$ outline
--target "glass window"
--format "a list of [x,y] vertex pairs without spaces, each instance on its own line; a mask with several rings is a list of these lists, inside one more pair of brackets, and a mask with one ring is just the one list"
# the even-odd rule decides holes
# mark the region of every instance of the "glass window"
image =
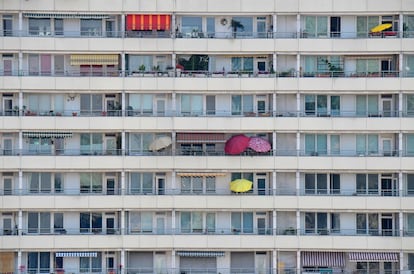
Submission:
[[[406,95],[406,115],[409,116],[414,116],[414,94],[409,94],[411,95]],[[413,67],[414,69],[414,66]]]
[[189,233],[191,230],[191,212],[181,212],[180,216],[181,218],[180,222],[181,232],[184,233]]
[[181,177],[181,192],[184,193],[190,193],[191,191],[191,177],[188,177],[185,176]]
[[62,232],[63,230],[63,213],[54,213],[54,232]]
[[253,112],[253,107],[254,109],[253,102],[253,96],[251,95],[244,95],[243,98],[243,111],[244,113],[248,113]]
[[366,194],[366,174],[356,174],[356,187],[357,193],[362,194]]
[[64,191],[63,178],[63,174],[59,173],[55,173],[54,176],[54,189],[56,193],[59,193]]
[[253,213],[251,212],[243,212],[243,232],[246,233],[253,233]]
[[92,232],[101,232],[102,230],[102,214],[100,213],[93,213],[91,214],[92,224]]
[[231,23],[233,28],[232,31],[233,31],[233,35],[237,35],[237,37],[253,37],[253,17],[233,17],[232,19],[232,23]]
[[210,38],[214,38],[215,34],[215,18],[213,17],[207,17],[207,37]]
[[414,156],[414,134],[407,134],[406,137],[406,155],[409,156]]
[[305,174],[305,193],[308,194],[314,194],[315,192],[315,174]]
[[216,189],[216,178],[214,177],[206,177],[206,192],[209,193],[215,193]]
[[378,175],[376,174],[368,174],[368,193],[371,194],[378,194]]
[[357,230],[357,234],[366,234],[367,232],[367,221],[366,214],[362,214],[358,213],[356,215]]
[[328,27],[327,23],[328,21],[326,16],[306,16],[305,19],[305,28],[304,33],[306,33],[308,38],[309,37],[315,37],[326,36],[327,34],[327,27]]
[[331,115],[334,116],[339,116],[340,114],[340,96],[332,96],[330,97],[331,111]]
[[378,154],[378,135],[368,134],[368,152],[371,154]]
[[64,28],[63,19],[57,18],[55,18],[54,21],[54,25],[55,35],[63,35],[64,33]]
[[357,134],[356,137],[356,153],[359,155],[365,155],[366,153],[366,137],[365,135]]
[[231,223],[232,231],[233,233],[237,233],[241,232],[241,213],[239,212],[232,212],[231,215]]
[[192,232],[196,232],[197,233],[202,232],[203,228],[203,214],[200,212],[193,212],[191,213],[192,223],[191,221],[192,227]]
[[317,232],[320,234],[327,234],[328,230],[328,226],[327,213],[317,213],[317,228],[318,228]]
[[29,212],[28,215],[28,233],[37,233],[39,232],[38,227],[39,229],[39,214],[36,212]]
[[46,234],[44,233],[50,233],[51,217],[50,213],[46,212],[42,212],[39,214],[40,220],[40,233]]
[[27,264],[28,270],[27,268],[28,273],[50,273],[50,253],[48,252],[28,252],[27,257]]
[[79,265],[80,269],[78,270],[82,273],[89,272],[95,273],[93,272],[101,272],[102,270],[102,264],[101,253],[98,252],[97,257],[80,257],[79,260]]
[[201,95],[187,95],[183,94],[182,96],[181,94],[181,112],[182,114],[193,115],[201,115],[203,112],[203,96]]
[[103,186],[102,174],[100,173],[80,173],[80,189],[81,193],[92,193],[90,192],[97,193],[101,193],[102,191]]
[[317,137],[317,151],[318,155],[326,155],[328,150],[327,149],[327,135],[325,134],[318,134]]
[[89,233],[90,231],[90,213],[80,213],[80,232],[83,233]]
[[327,192],[327,174],[317,174],[317,190],[318,194],[326,194]]
[[372,214],[368,214],[368,218],[369,232],[371,235],[378,235],[379,232],[378,231],[379,227],[378,214],[374,213]]
[[98,19],[81,19],[81,36],[101,36],[102,32],[102,20]]
[[315,140],[315,135],[313,134],[305,134],[305,154],[308,155],[315,155],[316,151]]
[[305,233],[315,233],[316,223],[315,217],[315,213],[311,212],[306,212],[305,215]]
[[367,109],[366,96],[364,95],[357,95],[356,98],[356,114],[359,116],[366,116],[367,114]]
[[29,34],[31,35],[35,35],[46,36],[51,35],[51,26],[50,19],[46,18],[29,18]]
[[231,60],[232,71],[237,72],[237,71],[241,71],[242,69],[242,57],[232,57]]
[[141,226],[142,232],[147,232],[145,233],[152,232],[152,213],[150,212],[142,212],[141,215]]
[[378,116],[379,110],[378,97],[375,95],[368,95],[368,115],[371,116]]
[[340,214],[338,213],[331,213],[331,232],[334,233],[340,233]]
[[181,30],[185,35],[192,35],[192,33],[197,33],[202,32],[202,19],[201,17],[189,16],[183,16],[181,20],[182,27]]
[[414,235],[414,213],[408,213],[406,214],[407,218],[407,225],[406,234],[410,235],[410,236]]
[[340,153],[340,135],[330,135],[330,145],[331,155],[339,155]]
[[232,95],[232,115],[240,115],[241,113],[241,108],[242,110],[241,103],[241,95]]
[[206,216],[206,222],[207,232],[215,232],[215,213],[207,213]]
[[305,95],[305,114],[308,115],[315,115],[316,111],[315,95]]
[[317,98],[317,111],[318,115],[322,116],[326,116],[328,112],[328,107],[327,96],[325,95],[318,95]]
[[377,16],[357,16],[357,36],[360,37],[368,37],[368,34],[371,28],[372,28],[379,24],[379,17]]
[[407,180],[407,194],[410,195],[414,195],[414,174],[407,174],[406,178]]

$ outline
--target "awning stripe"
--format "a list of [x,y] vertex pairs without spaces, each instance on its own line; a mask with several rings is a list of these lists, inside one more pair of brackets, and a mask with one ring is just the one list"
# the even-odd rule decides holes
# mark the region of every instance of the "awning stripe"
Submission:
[[117,65],[119,60],[118,55],[114,54],[106,54],[108,55],[100,54],[96,55],[84,54],[75,54],[70,56],[70,65]]
[[183,257],[223,257],[225,254],[225,252],[223,251],[177,251],[176,254]]
[[227,174],[225,173],[195,173],[197,172],[192,173],[188,172],[189,173],[177,173],[178,176],[187,177],[211,177],[220,176],[224,176]]
[[306,266],[315,267],[317,266],[322,267],[341,267],[345,266],[345,253],[343,252],[321,252],[305,251],[301,253],[302,266]]
[[126,22],[126,30],[170,30],[171,15],[163,15],[159,14],[155,15],[137,14],[129,14],[131,15],[127,15]]
[[103,19],[110,18],[110,15],[104,14],[99,14],[79,13],[74,14],[70,13],[23,13],[24,18],[25,17],[32,18],[63,18],[61,19],[68,18],[91,19]]
[[55,257],[97,257],[97,252],[56,252],[55,255]]
[[73,133],[69,132],[23,132],[23,137],[26,138],[71,138],[73,135]]
[[352,262],[359,261],[367,261],[376,262],[380,261],[397,262],[399,261],[399,255],[398,253],[388,252],[350,252],[349,255],[349,261],[354,261]]
[[216,142],[224,142],[226,141],[224,133],[177,133],[176,138],[177,142],[181,142],[182,143],[186,142],[191,143],[195,143]]

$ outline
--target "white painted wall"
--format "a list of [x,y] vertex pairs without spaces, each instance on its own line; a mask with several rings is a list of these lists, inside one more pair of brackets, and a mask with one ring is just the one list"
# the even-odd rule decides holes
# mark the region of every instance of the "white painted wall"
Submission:
[[63,180],[64,184],[64,189],[65,193],[70,194],[79,194],[80,192],[80,177],[79,173],[65,173],[64,176]]
[[276,149],[285,152],[293,153],[296,149],[296,134],[292,133],[280,133],[282,134],[277,134],[276,141]]
[[64,19],[64,36],[79,36],[80,34],[80,19]]
[[349,195],[355,192],[355,182],[356,178],[355,174],[343,173],[341,176],[340,183],[341,181],[341,193],[347,195]]
[[356,138],[354,134],[341,134],[340,139],[340,147],[341,155],[355,155],[356,147]]
[[355,213],[341,213],[340,216],[340,220],[341,234],[352,235],[354,235],[356,232],[356,220]]
[[356,37],[356,16],[341,16],[341,37],[344,38],[352,38]]

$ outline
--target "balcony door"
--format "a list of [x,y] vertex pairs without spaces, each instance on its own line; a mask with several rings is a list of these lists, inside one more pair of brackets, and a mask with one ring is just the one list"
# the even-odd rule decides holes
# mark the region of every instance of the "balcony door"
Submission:
[[381,101],[382,111],[382,115],[385,117],[391,117],[392,115],[392,98],[382,98]]
[[3,138],[3,155],[12,155],[13,145],[13,140],[10,138]]
[[109,195],[114,195],[115,193],[116,179],[113,177],[107,177],[106,180],[106,194]]
[[12,195],[13,187],[13,181],[12,177],[3,177],[3,195]]
[[333,16],[335,17],[330,17],[330,31],[331,37],[340,37],[341,33],[341,17],[337,17]]
[[158,195],[164,195],[165,193],[165,177],[163,176],[157,176],[156,179],[156,183],[157,191]]
[[392,236],[393,234],[393,218],[392,214],[382,214],[381,219],[381,227],[382,235],[385,236]]

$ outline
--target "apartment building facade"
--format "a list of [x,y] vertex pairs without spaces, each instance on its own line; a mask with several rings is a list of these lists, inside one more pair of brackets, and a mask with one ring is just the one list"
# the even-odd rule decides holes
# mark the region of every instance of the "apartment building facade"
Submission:
[[[273,273],[413,273],[414,265],[414,3],[410,0],[373,1],[369,0],[294,0],[290,1],[144,0],[0,0],[0,91],[1,95],[0,166],[1,219],[0,224],[0,273]],[[239,153],[227,153],[226,146],[231,138],[240,135],[265,140],[271,147],[265,151],[246,149]],[[251,189],[241,193],[230,190],[230,181],[245,179],[253,183]],[[382,31],[372,31],[376,26],[385,26]]]

